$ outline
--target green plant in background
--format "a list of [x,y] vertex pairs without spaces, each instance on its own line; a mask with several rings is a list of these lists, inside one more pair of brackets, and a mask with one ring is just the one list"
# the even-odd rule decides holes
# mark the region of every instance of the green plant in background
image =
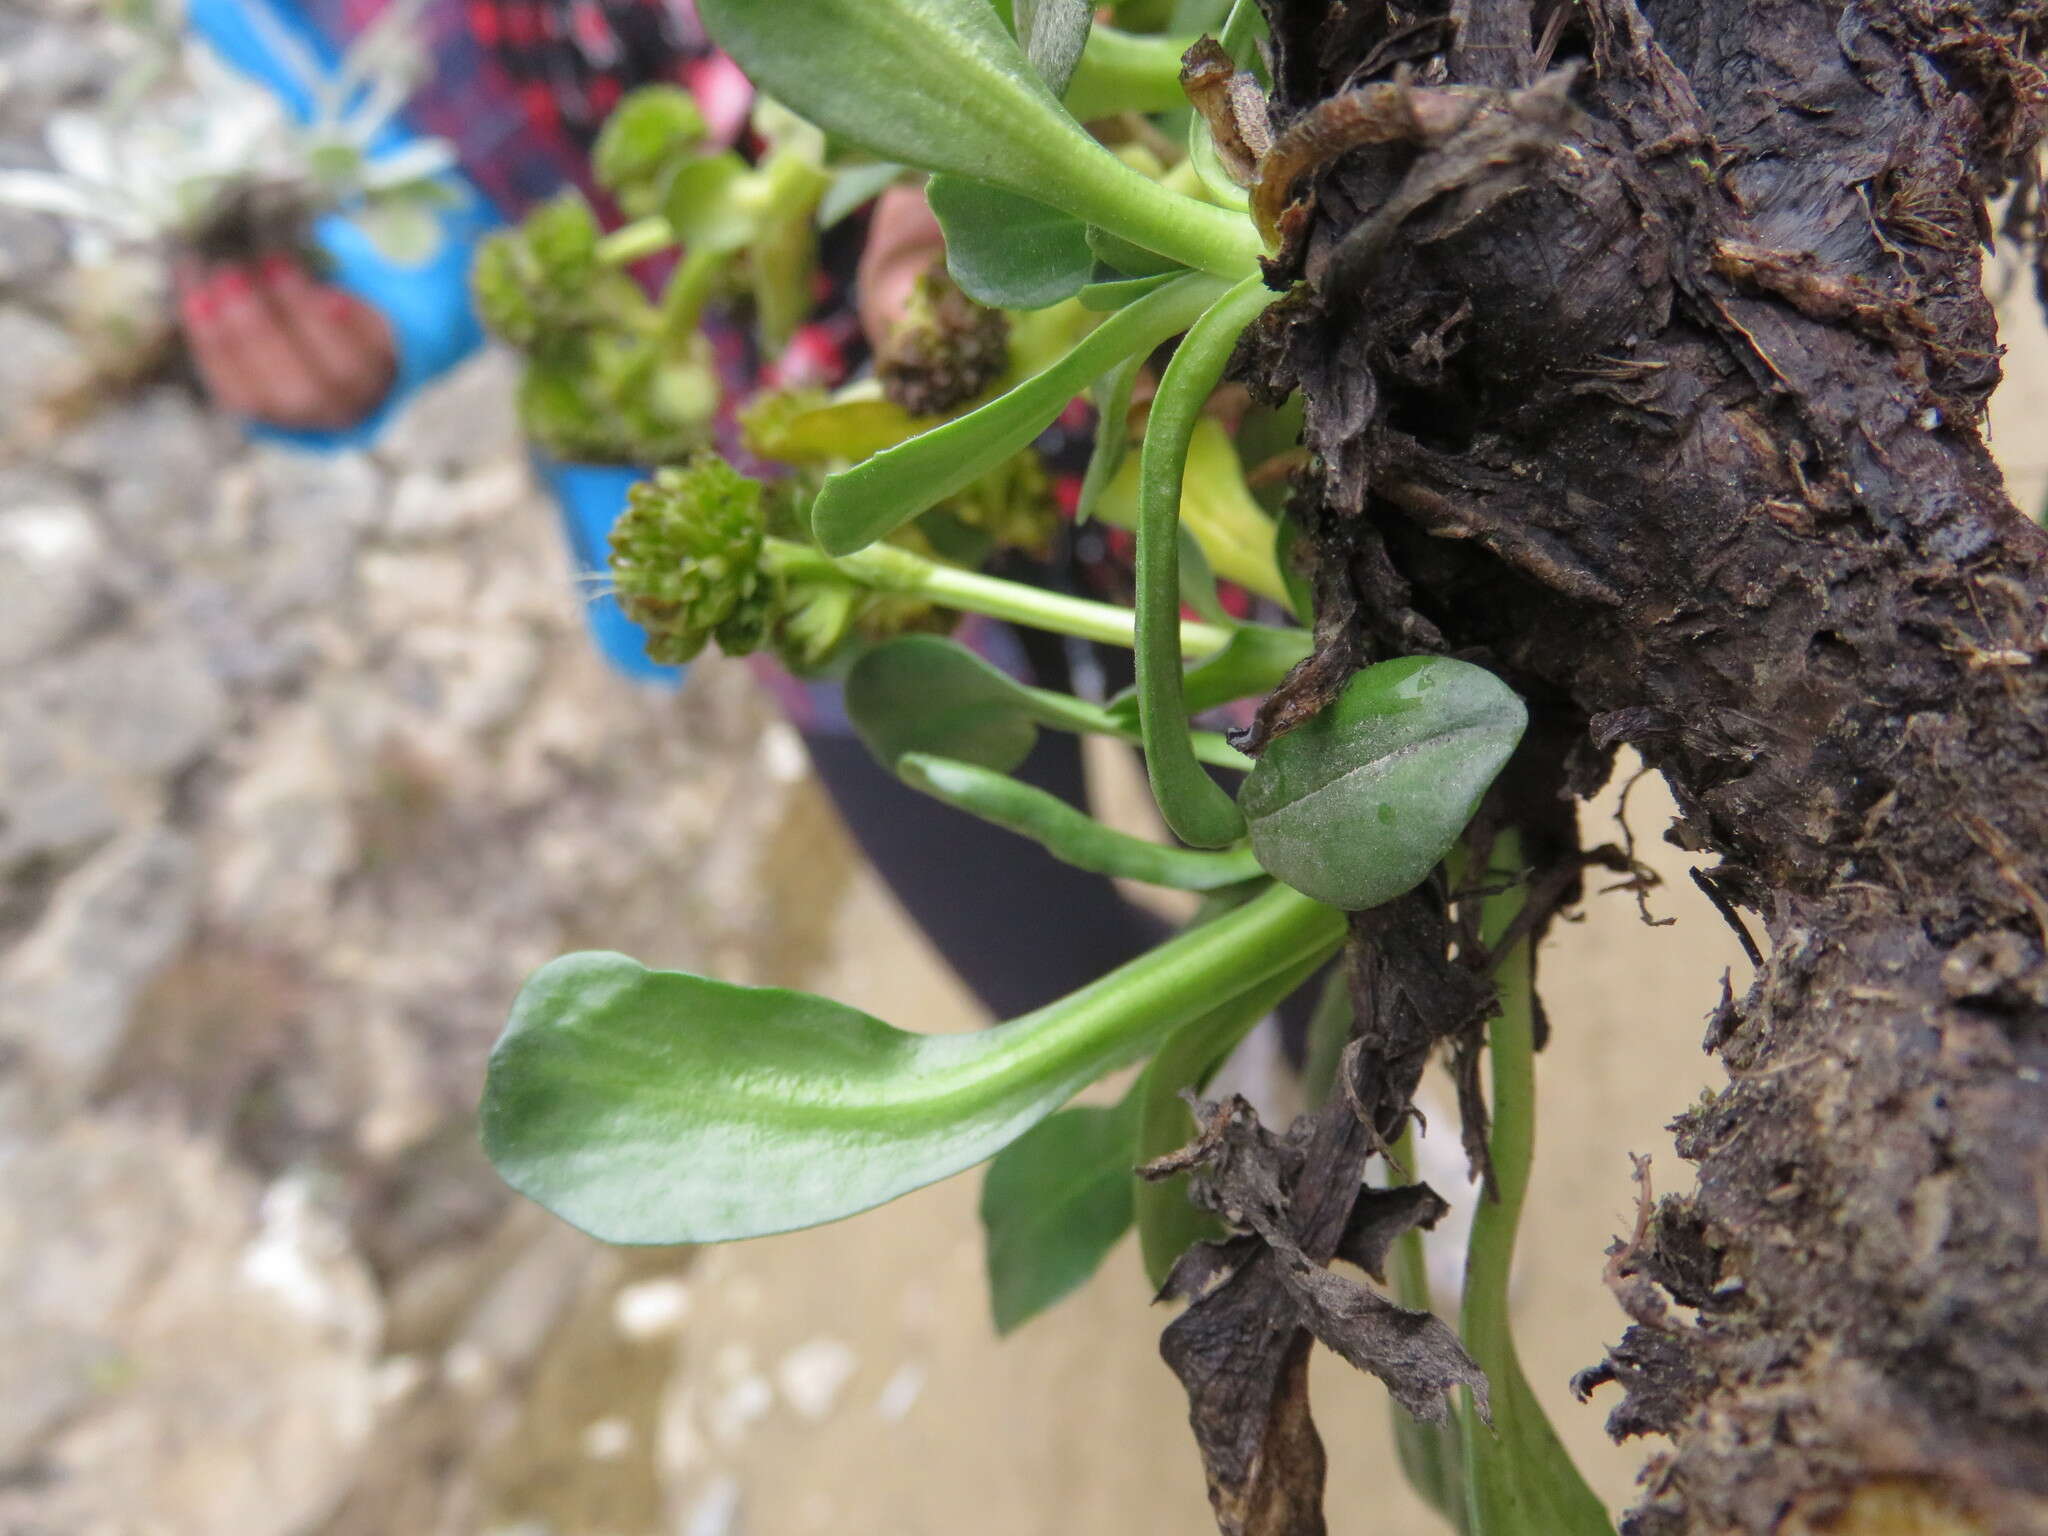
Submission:
[[320,214],[342,211],[388,256],[403,263],[425,263],[440,246],[440,212],[457,193],[442,176],[456,163],[452,146],[438,139],[416,139],[381,152],[376,144],[425,75],[430,63],[416,31],[423,0],[396,0],[351,44],[332,71],[310,53],[303,39],[267,12],[252,11],[248,18],[310,112],[296,121],[276,94],[236,71],[187,33],[179,0],[129,0],[111,9],[134,36],[133,58],[121,77],[94,108],[59,111],[42,127],[52,169],[0,168],[0,201],[62,218],[78,258],[92,265],[124,247],[166,244],[209,260],[240,261],[275,250],[318,262],[310,227]]
[[[791,471],[767,487],[700,452],[686,412],[634,424],[613,445],[667,443],[614,538],[613,579],[664,660],[769,647],[796,666],[839,670],[860,739],[908,784],[1100,873],[1203,893],[1201,917],[1179,936],[1044,1009],[971,1036],[920,1037],[820,997],[658,971],[610,953],[566,956],[530,981],[491,1060],[483,1111],[484,1145],[508,1182],[590,1233],[620,1243],[718,1242],[841,1219],[987,1160],[982,1207],[996,1325],[1013,1329],[1081,1283],[1133,1224],[1156,1283],[1222,1223],[1188,1203],[1185,1179],[1138,1182],[1133,1171],[1189,1139],[1186,1104],[1247,1032],[1338,952],[1352,912],[1400,897],[1443,866],[1522,735],[1522,703],[1491,673],[1450,657],[1412,656],[1365,668],[1320,712],[1249,759],[1190,715],[1271,690],[1312,648],[1301,629],[1233,620],[1213,599],[1214,574],[1293,610],[1282,530],[1251,493],[1227,433],[1205,412],[1240,335],[1274,300],[1239,179],[1258,172],[1190,130],[1202,152],[1172,165],[1106,147],[1078,119],[1175,108],[1187,38],[1100,26],[1087,0],[699,0],[712,35],[764,89],[808,120],[781,118],[760,167],[701,153],[692,116],[667,96],[632,102],[600,144],[600,169],[637,222],[599,238],[584,213],[548,210],[486,254],[477,289],[495,328],[528,349],[535,373],[576,392],[563,416],[615,424],[640,409],[616,369],[691,367],[695,319],[713,291],[742,297],[766,332],[832,191],[922,170],[946,239],[951,284],[919,298],[920,380],[948,379],[941,393],[771,396],[746,414],[749,447]],[[1526,941],[1500,963],[1504,1010],[1494,1027],[1494,1185],[1474,1230],[1458,1357],[1492,1400],[1402,1399],[1444,1426],[1403,1428],[1409,1474],[1466,1536],[1609,1531],[1522,1379],[1507,1329],[1506,1276],[1530,1153],[1532,1088]],[[1130,608],[1048,593],[973,570],[994,543],[1030,543],[1028,447],[1077,395],[1093,391],[1104,415],[1082,509],[1136,530],[1136,604]],[[1182,846],[1122,834],[1011,777],[1043,728],[1140,742],[1160,812]],[[1137,688],[1103,705],[1019,684],[936,632],[966,612],[1134,649]],[[1509,838],[1497,838],[1486,877],[1457,886],[1499,940],[1521,896]],[[657,300],[627,299],[620,268],[680,242],[686,251]],[[1132,459],[1124,430],[1140,371],[1175,337]],[[1392,1266],[1410,1325],[1434,1327],[1411,1247]],[[1135,1062],[1145,1065],[1115,1105],[1070,1105],[1080,1090]],[[1248,62],[1255,13],[1202,17]],[[875,157],[846,167],[827,163],[826,143]],[[957,308],[955,298],[1011,313],[1008,324]]]

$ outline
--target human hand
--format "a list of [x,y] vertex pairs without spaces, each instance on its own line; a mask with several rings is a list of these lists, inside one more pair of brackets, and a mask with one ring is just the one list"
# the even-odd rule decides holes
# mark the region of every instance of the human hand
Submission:
[[886,189],[877,200],[856,278],[861,325],[872,347],[883,348],[903,318],[917,283],[944,252],[944,236],[919,187],[902,186]]
[[177,277],[181,317],[193,360],[208,392],[222,408],[285,429],[327,431],[349,428],[367,416],[390,389],[398,365],[390,326],[376,309],[343,290],[315,281],[299,264],[279,253],[253,263],[207,266],[195,261],[180,267]]

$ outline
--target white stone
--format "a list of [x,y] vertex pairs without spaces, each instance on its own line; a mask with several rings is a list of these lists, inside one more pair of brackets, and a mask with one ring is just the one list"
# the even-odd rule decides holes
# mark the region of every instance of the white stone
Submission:
[[632,1425],[624,1417],[608,1416],[594,1421],[586,1426],[580,1438],[581,1451],[589,1459],[601,1462],[618,1462],[632,1453],[636,1438]]
[[184,945],[194,921],[199,873],[190,840],[166,828],[147,828],[110,843],[60,888],[38,927],[0,967],[0,1038],[21,1042],[46,1086],[64,1103],[87,1094],[97,1086],[127,1033],[137,997],[156,974]]
[[775,1392],[766,1377],[756,1374],[741,1377],[729,1385],[706,1407],[706,1423],[713,1440],[721,1446],[730,1447],[742,1439],[752,1426],[773,1410]]
[[721,1475],[713,1480],[692,1505],[681,1527],[680,1536],[740,1536],[742,1529],[742,1499],[739,1484],[731,1476]]
[[795,1412],[811,1422],[821,1422],[831,1414],[846,1383],[858,1367],[856,1354],[840,1340],[822,1337],[805,1342],[784,1356],[776,1368],[776,1380],[784,1399]]
[[121,773],[138,777],[158,777],[183,769],[213,745],[229,724],[229,701],[198,650],[180,634],[167,630],[110,636],[40,665],[30,677],[25,696],[40,704],[50,727],[69,733],[89,755]]
[[894,1371],[884,1384],[875,1401],[875,1413],[886,1423],[899,1423],[905,1418],[921,1396],[927,1377],[926,1367],[916,1362],[905,1362]]
[[688,1284],[676,1277],[659,1277],[626,1285],[614,1297],[612,1314],[614,1325],[622,1337],[639,1343],[675,1333],[689,1316],[691,1300]]
[[[112,1116],[74,1120],[49,1142],[0,1152],[7,1199],[0,1203],[0,1400],[15,1398],[17,1369],[65,1368],[24,1348],[22,1341],[46,1334],[94,1340],[98,1353],[73,1363],[80,1388],[61,1420],[40,1426],[32,1455],[52,1476],[0,1486],[0,1530],[148,1532],[150,1536],[288,1536],[319,1527],[352,1481],[374,1418],[374,1337],[382,1325],[369,1273],[329,1221],[325,1236],[308,1237],[327,1218],[260,1202],[248,1177],[180,1128]],[[282,1223],[295,1223],[308,1290],[246,1284],[240,1258]]]
[[0,667],[16,665],[54,648],[83,628],[102,604],[107,589],[101,577],[109,557],[106,542],[84,507],[70,503],[47,503],[0,510]]

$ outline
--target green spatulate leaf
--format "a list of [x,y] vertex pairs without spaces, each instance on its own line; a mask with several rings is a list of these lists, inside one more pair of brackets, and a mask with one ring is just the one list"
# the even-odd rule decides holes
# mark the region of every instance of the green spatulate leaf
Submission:
[[926,197],[945,234],[949,272],[962,289],[979,302],[1005,309],[1043,309],[1080,291],[1091,278],[1094,256],[1087,243],[1087,227],[1078,220],[1048,205],[981,183],[941,174],[930,179]]
[[717,1241],[791,1230],[849,1216],[985,1160],[1059,1107],[1083,1085],[1148,1051],[1180,1025],[1333,944],[1343,931],[1343,916],[1277,886],[1213,923],[1171,940],[1045,1009],[977,1034],[913,1035],[828,999],[782,989],[735,986],[680,972],[653,971],[619,954],[573,954],[544,967],[526,986],[490,1059],[482,1115],[484,1149],[508,1184],[603,1241],[641,1245]]
[[1038,726],[1026,688],[965,648],[936,636],[906,636],[878,647],[861,657],[848,676],[845,694],[848,713],[856,733],[877,761],[892,769],[906,753],[927,752],[1007,773],[1022,763],[1036,741]]
[[1061,360],[977,409],[896,446],[826,480],[812,508],[812,530],[820,545],[833,556],[854,553],[976,480],[1025,447],[1058,417],[1069,402],[1127,355],[1149,350],[1194,322],[1223,289],[1218,280],[1191,274],[1116,312],[1074,346]]
[[1527,712],[1512,690],[1481,668],[1445,657],[1414,657],[1379,664],[1354,676],[1339,699],[1303,726],[1270,743],[1238,797],[1260,862],[1268,872],[1307,894],[1352,911],[1373,907],[1417,885],[1448,851],[1521,737]]
[[1245,219],[1170,191],[1129,167],[1083,131],[1032,67],[987,0],[700,0],[699,12],[714,39],[762,89],[821,127],[884,158],[984,182],[1042,201],[1193,267],[1240,274],[1253,268],[1260,248]]

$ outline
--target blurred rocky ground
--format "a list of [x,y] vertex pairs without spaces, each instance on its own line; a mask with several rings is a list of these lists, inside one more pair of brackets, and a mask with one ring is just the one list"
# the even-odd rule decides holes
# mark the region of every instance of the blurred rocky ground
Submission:
[[[78,273],[50,223],[0,211],[0,1529],[10,1536],[355,1534],[663,1528],[647,1433],[680,1316],[679,1256],[605,1254],[505,1194],[473,1144],[479,1064],[523,975],[556,952],[599,942],[738,976],[801,974],[851,872],[787,728],[771,722],[742,669],[706,667],[679,698],[618,682],[587,648],[553,513],[529,485],[504,358],[485,356],[419,401],[373,453],[315,457],[246,444],[175,378],[126,378],[152,348],[148,327],[118,326],[155,278],[146,267]],[[0,10],[0,161],[32,163],[47,110],[89,95],[116,73],[119,40],[81,6]],[[577,1339],[574,1410],[542,1389],[560,1339]],[[593,1471],[575,1523],[528,1515],[581,1485],[561,1461]]]
[[[740,980],[815,986],[915,1028],[970,1028],[972,1008],[848,852],[801,759],[740,666],[704,662],[679,696],[621,683],[589,651],[552,511],[529,484],[503,357],[485,355],[415,403],[373,452],[314,457],[253,445],[205,411],[154,344],[149,266],[79,272],[50,224],[0,211],[0,1536],[717,1536],[1192,1533],[1206,1524],[1198,1474],[1128,1252],[1084,1295],[1006,1344],[988,1336],[970,1177],[850,1225],[706,1254],[603,1251],[503,1192],[474,1146],[480,1064],[524,975],[563,949],[599,945]],[[1556,1082],[1520,1286],[1532,1372],[1611,1499],[1624,1499],[1634,1453],[1603,1450],[1596,1410],[1570,1408],[1562,1382],[1620,1323],[1598,1288],[1597,1250],[1627,1220],[1626,1149],[1667,1151],[1658,1127],[1705,1077],[1696,1025],[1735,949],[1682,879],[1665,900],[1680,929],[1642,929],[1625,897],[1607,900],[1549,951]],[[33,163],[47,112],[105,88],[119,45],[87,4],[19,0],[0,12],[0,163]],[[1325,1364],[1340,1531],[1427,1532],[1430,1522],[1391,1480],[1380,1395]],[[2001,428],[2036,501],[2048,466],[2037,375]],[[1661,825],[1646,786],[1634,819],[1649,841]]]

